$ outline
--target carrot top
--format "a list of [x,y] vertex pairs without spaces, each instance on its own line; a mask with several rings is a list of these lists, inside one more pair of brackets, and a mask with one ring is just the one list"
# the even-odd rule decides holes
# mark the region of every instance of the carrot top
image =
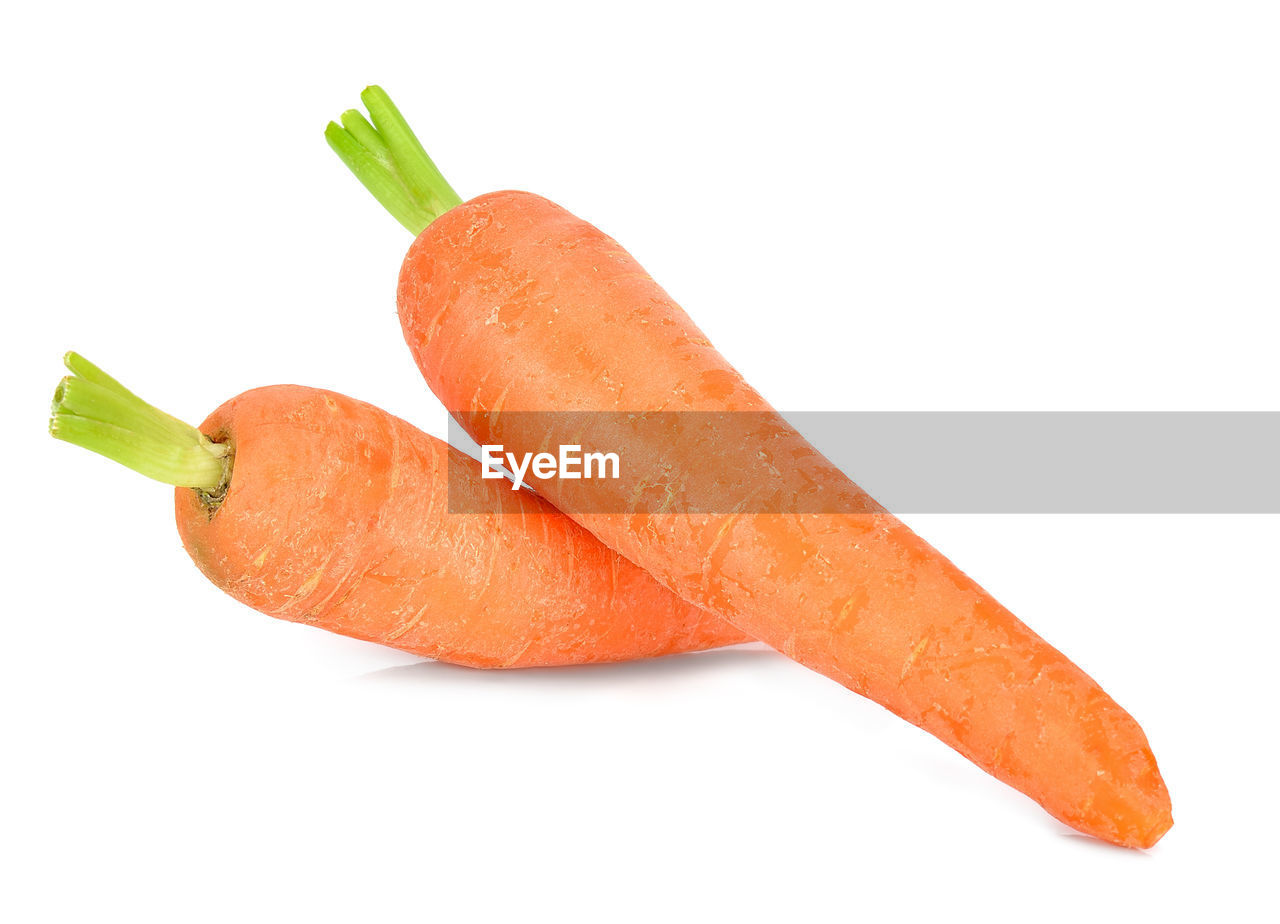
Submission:
[[175,486],[195,488],[215,498],[222,493],[230,479],[231,453],[228,443],[215,443],[195,428],[151,406],[79,354],[67,352],[63,362],[72,374],[63,378],[55,391],[49,428],[54,437],[96,452],[151,478]]
[[341,115],[341,124],[330,121],[324,133],[329,145],[376,199],[403,225],[416,236],[438,217],[463,202],[435,165],[389,96],[379,86],[368,86],[361,95],[372,122],[356,109],[348,110]]

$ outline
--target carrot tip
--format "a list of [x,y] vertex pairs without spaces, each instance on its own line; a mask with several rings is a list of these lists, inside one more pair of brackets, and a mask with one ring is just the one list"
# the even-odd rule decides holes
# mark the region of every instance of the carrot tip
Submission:
[[1167,813],[1160,818],[1145,832],[1140,842],[1141,848],[1150,848],[1160,841],[1165,834],[1171,829],[1174,823],[1171,813]]

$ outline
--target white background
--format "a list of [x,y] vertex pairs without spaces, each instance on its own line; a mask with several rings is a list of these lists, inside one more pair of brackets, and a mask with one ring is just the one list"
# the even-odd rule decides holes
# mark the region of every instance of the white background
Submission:
[[253,921],[698,918],[981,920],[1232,917],[1274,906],[1275,689],[1277,526],[1276,517],[911,517],[911,523],[1103,684],[1146,728],[1173,795],[1176,828],[1151,852],[1130,852],[1077,836],[928,736],[762,647],[617,667],[503,674],[468,672],[268,619],[221,596],[187,561],[172,526],[171,491],[44,435],[61,352],[75,347],[162,407],[194,422],[241,389],[283,381],[329,387],[372,401],[442,436],[446,419],[402,346],[392,296],[406,237],[329,153],[320,133],[372,81],[387,86],[462,195],[515,186],[546,194],[623,240],[774,405],[787,409],[1277,409],[1280,22],[1271,3],[664,4],[22,4],[3,13],[4,480],[0,916],[8,920]]

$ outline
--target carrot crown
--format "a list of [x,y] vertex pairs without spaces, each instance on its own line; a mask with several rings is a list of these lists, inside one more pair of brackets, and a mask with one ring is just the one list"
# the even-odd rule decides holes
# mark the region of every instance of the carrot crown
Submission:
[[196,488],[217,495],[229,481],[231,456],[229,444],[215,443],[196,429],[146,403],[92,363],[72,351],[64,356],[64,364],[72,374],[62,379],[55,392],[49,428],[52,436],[96,452],[151,478],[176,486]]
[[356,109],[348,110],[341,115],[341,124],[330,121],[324,133],[329,145],[374,197],[405,227],[416,236],[436,218],[461,203],[461,199],[444,178],[388,95],[379,86],[368,86],[361,95],[372,122]]

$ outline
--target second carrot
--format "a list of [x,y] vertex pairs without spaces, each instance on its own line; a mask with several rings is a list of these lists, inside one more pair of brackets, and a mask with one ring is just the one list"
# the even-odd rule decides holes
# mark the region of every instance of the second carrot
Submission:
[[[398,298],[403,334],[428,384],[475,439],[528,453],[577,440],[548,413],[540,432],[505,424],[515,412],[709,412],[754,416],[758,429],[732,445],[678,433],[668,441],[642,438],[618,449],[652,469],[654,481],[694,466],[711,466],[712,481],[736,483],[783,501],[780,513],[698,512],[678,490],[663,511],[629,508],[615,481],[545,482],[546,496],[611,547],[644,568],[670,589],[935,735],[988,772],[1024,792],[1069,826],[1118,844],[1142,848],[1154,844],[1173,824],[1168,794],[1142,729],[1097,683],[854,484],[786,424],[717,351],[687,315],[616,241],[548,200],[525,192],[490,193],[464,203],[440,174],[385,93],[373,86],[362,95],[374,123],[351,111],[326,131],[330,144],[384,206],[417,236],[402,266]],[[814,490],[840,500],[847,513],[784,512],[788,500],[797,511]]]

